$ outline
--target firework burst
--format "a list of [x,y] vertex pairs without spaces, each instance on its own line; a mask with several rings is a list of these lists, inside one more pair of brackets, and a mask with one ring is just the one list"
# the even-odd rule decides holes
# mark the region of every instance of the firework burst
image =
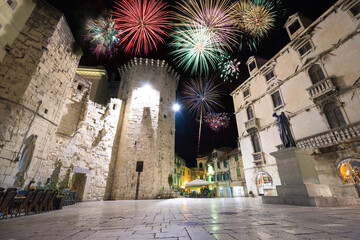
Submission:
[[86,29],[88,33],[85,36],[85,40],[90,41],[93,46],[91,51],[98,57],[101,55],[108,56],[106,55],[112,56],[116,51],[120,43],[121,35],[121,31],[117,29],[116,23],[111,16],[107,18],[101,17],[97,19],[93,20],[89,20],[86,25]]
[[230,119],[227,115],[227,113],[207,113],[204,117],[204,122],[214,131],[220,131],[221,129],[228,128],[230,124]]
[[116,3],[118,7],[114,7],[114,15],[120,30],[122,30],[124,35],[121,43],[124,44],[124,51],[127,53],[134,53],[139,56],[143,54],[147,55],[151,50],[156,50],[159,43],[164,43],[164,37],[168,37],[167,30],[171,29],[171,22],[168,20],[170,13],[167,9],[167,4],[159,0],[123,0]]
[[255,37],[257,36],[262,37],[266,36],[269,30],[273,29],[275,21],[276,13],[274,9],[273,1],[261,0],[253,0],[248,2],[248,6],[246,10],[244,15],[243,22],[245,28],[249,33]]
[[207,75],[209,71],[209,64],[214,68],[216,67],[216,63],[221,60],[220,56],[226,52],[220,48],[216,47],[216,44],[214,44],[213,33],[209,31],[205,28],[199,27],[192,25],[188,25],[184,31],[179,29],[172,34],[173,41],[169,45],[175,49],[169,54],[174,55],[174,61],[178,67],[182,67],[186,71],[190,70],[190,73],[192,76],[200,74],[200,75],[204,74]]
[[199,125],[198,144],[198,153],[199,151],[200,145],[201,131],[203,114],[206,112],[213,112],[217,107],[221,107],[220,99],[222,92],[217,88],[220,86],[215,84],[215,79],[213,78],[208,79],[209,78],[199,79],[196,81],[191,79],[190,81],[183,84],[183,88],[182,93],[184,95],[183,100],[190,114],[195,112],[200,119]]
[[231,83],[233,78],[237,79],[239,77],[240,73],[239,67],[241,63],[236,59],[231,59],[230,56],[224,55],[226,56],[223,56],[219,64],[219,69],[221,73],[220,77],[224,80],[224,82],[228,81],[228,79]]
[[226,47],[231,51],[231,47],[237,44],[237,39],[236,35],[237,31],[234,21],[231,15],[230,0],[183,0],[175,7],[180,11],[177,13],[175,13],[175,17],[180,23],[176,24],[180,26],[194,24],[198,27],[205,28],[212,33],[213,43],[218,47],[222,48]]
[[236,21],[238,28],[242,33],[250,35],[254,38],[261,38],[267,36],[268,32],[275,27],[276,18],[280,11],[277,10],[276,5],[282,5],[281,0],[242,0],[235,2],[232,6],[232,16]]

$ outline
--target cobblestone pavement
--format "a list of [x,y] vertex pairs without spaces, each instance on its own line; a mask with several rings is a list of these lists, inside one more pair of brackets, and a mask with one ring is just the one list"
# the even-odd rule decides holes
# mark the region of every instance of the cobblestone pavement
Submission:
[[64,207],[63,210],[0,221],[0,239],[34,239],[38,240],[65,239],[133,239],[137,240],[146,239],[177,239],[182,240],[189,239],[200,240],[219,239],[244,239],[248,240],[255,239],[360,239],[360,206],[336,208],[322,208],[274,205],[261,205],[261,198],[242,198],[220,199],[185,199],[125,201],[86,202],[71,206]]

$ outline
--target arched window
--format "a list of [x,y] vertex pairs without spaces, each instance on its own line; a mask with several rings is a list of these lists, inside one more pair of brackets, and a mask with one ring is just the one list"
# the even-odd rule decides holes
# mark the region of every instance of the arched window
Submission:
[[273,187],[273,182],[272,177],[268,174],[264,172],[260,172],[259,174],[258,172],[256,179],[259,195],[264,195],[264,189],[272,189]]
[[326,116],[331,128],[335,128],[346,125],[346,123],[340,109],[341,108],[337,106],[336,103],[332,102],[325,105],[324,110]]
[[321,80],[325,79],[325,76],[320,66],[319,65],[315,65],[311,67],[308,72],[310,77],[313,84],[317,84],[316,83],[321,81]]
[[254,152],[256,153],[261,152],[261,150],[259,138],[257,134],[254,134],[252,137],[252,143],[254,148]]
[[202,169],[203,167],[203,165],[200,161],[199,166],[199,168]]
[[250,120],[254,118],[253,110],[251,106],[250,105],[247,109],[247,114],[248,120]]

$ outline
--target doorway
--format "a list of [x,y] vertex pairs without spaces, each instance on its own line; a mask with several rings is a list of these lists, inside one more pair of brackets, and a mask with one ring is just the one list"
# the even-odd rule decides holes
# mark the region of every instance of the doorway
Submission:
[[273,182],[271,176],[264,172],[259,172],[257,175],[256,179],[258,191],[258,194],[261,196],[263,196],[265,192],[264,191],[265,189],[269,189],[273,188]]
[[85,186],[87,177],[85,173],[74,173],[72,180],[72,189],[73,191],[77,191],[77,202],[79,202],[83,201]]

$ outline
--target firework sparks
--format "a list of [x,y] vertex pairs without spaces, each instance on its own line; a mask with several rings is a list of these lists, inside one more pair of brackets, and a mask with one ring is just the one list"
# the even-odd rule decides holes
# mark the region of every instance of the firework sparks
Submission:
[[208,31],[206,28],[198,27],[191,25],[187,25],[186,30],[179,30],[173,33],[172,36],[173,40],[169,45],[175,49],[169,54],[174,55],[174,61],[178,66],[183,68],[186,71],[190,70],[191,75],[203,74],[207,75],[209,71],[209,64],[214,68],[216,67],[216,63],[220,61],[220,56],[225,53],[221,48],[217,48],[213,38],[213,33]]
[[124,49],[125,53],[134,53],[139,56],[143,54],[147,55],[151,51],[155,49],[156,51],[158,43],[164,43],[163,36],[167,37],[167,30],[171,29],[171,24],[168,18],[170,14],[165,3],[160,0],[123,0],[116,3],[118,7],[115,7],[114,15],[116,19],[119,29],[123,31],[123,38],[120,42],[125,44]]
[[218,1],[212,0],[183,0],[175,7],[180,11],[174,15],[179,22],[179,26],[195,24],[196,26],[201,28],[205,28],[212,34],[212,38],[214,38],[213,44],[221,48],[226,47],[231,50],[231,47],[237,44],[237,39],[236,35],[237,29],[235,25],[234,21],[231,15],[230,0],[222,0]]
[[233,59],[233,61],[228,55],[227,57],[226,55],[222,57],[222,59],[219,64],[219,69],[221,73],[220,77],[223,78],[224,82],[228,81],[228,79],[231,83],[233,78],[237,79],[239,77],[240,73],[239,67],[241,63],[237,59]]
[[275,15],[274,7],[271,1],[261,0],[253,0],[248,2],[249,3],[244,16],[243,22],[245,27],[250,34],[254,36],[258,36],[263,37],[267,35],[268,31],[274,27],[275,19],[276,13]]
[[204,122],[214,131],[220,131],[221,129],[228,128],[230,124],[230,119],[227,115],[227,113],[207,113],[204,117]]
[[107,56],[106,55],[112,56],[115,52],[120,42],[121,36],[121,31],[117,29],[116,23],[111,16],[107,18],[102,17],[94,20],[89,20],[85,27],[88,32],[86,36],[85,34],[85,39],[91,42],[94,47],[92,48],[92,52],[98,57],[101,55]]
[[213,112],[216,107],[221,107],[220,99],[222,92],[218,88],[219,85],[215,85],[215,79],[211,78],[212,79],[203,78],[205,79],[191,80],[188,82],[184,83],[182,92],[184,96],[183,100],[188,109],[189,113],[196,113],[200,118],[199,126],[198,143],[198,151],[199,153],[201,133],[202,121],[203,113],[208,112]]
[[267,35],[270,30],[274,28],[276,19],[277,11],[275,8],[275,1],[280,3],[280,0],[241,0],[232,5],[232,17],[237,21],[237,26],[241,32],[251,35],[253,38],[264,37]]

